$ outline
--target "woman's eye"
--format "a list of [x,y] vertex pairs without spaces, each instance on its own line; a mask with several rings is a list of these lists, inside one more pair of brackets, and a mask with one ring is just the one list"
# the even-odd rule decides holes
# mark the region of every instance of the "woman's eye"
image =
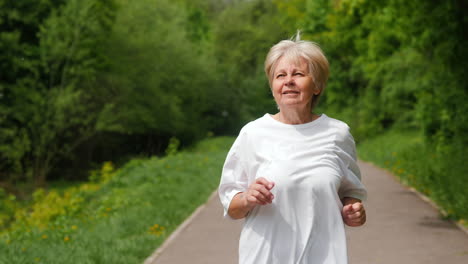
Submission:
[[279,74],[276,76],[276,78],[280,78],[285,76],[285,74]]
[[305,75],[301,72],[297,72],[295,73],[294,74],[294,75],[299,76],[303,76]]

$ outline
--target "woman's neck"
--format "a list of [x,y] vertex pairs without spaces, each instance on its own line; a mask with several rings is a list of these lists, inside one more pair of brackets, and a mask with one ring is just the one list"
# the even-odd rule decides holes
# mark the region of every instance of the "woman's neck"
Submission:
[[281,111],[274,115],[273,116],[276,120],[286,124],[302,124],[310,122],[318,118],[318,115],[314,114],[310,111],[310,107],[305,109],[281,109],[279,110]]

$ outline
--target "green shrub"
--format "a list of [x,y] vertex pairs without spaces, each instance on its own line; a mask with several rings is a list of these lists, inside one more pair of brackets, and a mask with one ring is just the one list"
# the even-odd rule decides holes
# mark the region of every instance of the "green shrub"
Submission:
[[189,152],[182,151],[163,158],[136,159],[132,160],[116,171],[111,163],[104,163],[101,170],[92,172],[92,182],[66,188],[60,191],[39,189],[34,195],[32,205],[15,211],[16,220],[0,234],[0,263],[68,263],[72,258],[74,263],[140,263],[156,249],[173,230],[201,204],[205,202],[218,184],[221,170],[227,151],[233,140],[233,138],[213,138],[203,141]]
[[468,219],[468,194],[466,191],[468,188],[468,170],[463,163],[461,157],[468,155],[467,151],[460,146],[447,145],[443,150],[440,149],[436,150],[434,146],[427,142],[416,132],[400,131],[392,130],[373,138],[363,141],[358,144],[358,152],[360,157],[364,160],[370,161],[380,166],[388,169],[397,176],[405,184],[413,187],[430,198],[435,202],[447,213],[447,217],[455,219]]

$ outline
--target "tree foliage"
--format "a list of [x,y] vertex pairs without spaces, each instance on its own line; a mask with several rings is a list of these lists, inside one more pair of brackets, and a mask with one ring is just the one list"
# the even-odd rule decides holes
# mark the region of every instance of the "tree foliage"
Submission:
[[[12,78],[2,76],[2,106],[0,110],[2,114],[0,134],[2,138],[0,147],[2,151],[1,166],[7,177],[33,180],[42,185],[47,175],[59,158],[70,154],[81,141],[92,134],[93,110],[92,104],[86,105],[88,92],[103,61],[100,55],[99,38],[104,37],[112,18],[108,0],[72,1],[60,6],[51,1],[40,1],[35,4],[37,8],[48,10],[47,17],[42,17],[46,12],[37,12],[33,6],[14,5],[5,10],[10,16],[21,21],[11,26],[13,18],[4,21],[5,27],[2,36],[17,36],[15,45],[20,46],[19,54],[13,55],[13,60],[6,65],[2,72],[9,72],[6,67],[10,67],[14,69]],[[17,13],[18,17],[12,16],[10,12]],[[4,46],[9,46],[14,43],[9,43]]]
[[228,117],[238,119],[237,127],[244,123],[257,117],[267,111],[275,111],[275,105],[263,69],[263,64],[270,47],[282,39],[290,38],[290,33],[280,24],[281,16],[276,7],[266,0],[257,1],[242,1],[234,2],[230,8],[226,8],[219,16],[214,29],[214,38],[215,54],[220,66],[220,75],[223,79],[223,88],[232,100],[227,111],[236,113]]
[[[331,78],[319,108],[350,123],[358,140],[370,137],[390,128],[405,129],[419,129],[436,153],[442,155],[453,152],[463,156],[468,128],[465,99],[467,95],[465,62],[467,58],[467,9],[464,1],[389,0],[385,1],[359,0],[237,0],[233,1],[201,0],[142,0],[129,2],[122,0],[52,0],[26,1],[0,1],[0,151],[1,178],[17,181],[37,179],[40,183],[56,168],[85,167],[92,163],[137,154],[162,154],[172,138],[177,138],[184,147],[212,132],[216,134],[236,134],[241,125],[265,113],[277,111],[263,71],[264,58],[272,45],[301,29],[303,38],[318,42],[324,49],[331,64]],[[65,173],[56,177],[67,178]]]
[[[16,182],[35,182],[41,186],[54,169],[72,166],[89,166],[90,162],[106,159],[120,159],[118,155],[162,153],[172,136],[181,139],[183,146],[203,137],[210,131],[226,131],[225,127],[237,122],[227,119],[223,105],[231,100],[225,93],[224,80],[217,76],[220,72],[213,51],[212,21],[215,15],[210,11],[223,9],[225,5],[216,2],[191,1],[143,0],[131,3],[123,0],[45,1],[26,3],[0,2],[2,12],[0,41],[2,62],[1,69],[0,95],[1,141],[0,167],[3,181]],[[58,178],[68,178],[66,170],[61,170]],[[237,116],[233,105],[232,116]]]
[[[445,201],[437,201],[447,205],[459,205],[468,198],[460,190],[466,187],[468,171],[464,165],[463,157],[467,156],[468,134],[467,115],[468,105],[464,102],[468,95],[468,84],[466,80],[466,61],[468,57],[468,33],[468,10],[465,1],[451,1],[395,0],[383,1],[361,0],[320,1],[308,0],[294,0],[275,3],[288,15],[284,21],[294,21],[291,25],[304,28],[306,38],[317,41],[324,47],[331,64],[331,76],[322,107],[328,111],[350,123],[358,140],[362,140],[381,134],[390,129],[399,130],[419,130],[425,139],[423,150],[416,154],[424,156],[425,166],[422,180],[431,181],[435,187],[432,192],[440,192],[434,196]],[[309,8],[320,2],[323,4],[315,8]],[[465,214],[461,211],[453,214]],[[452,186],[463,186],[458,189]],[[295,9],[290,6],[297,5]]]
[[[463,62],[467,55],[467,49],[462,47],[467,43],[466,27],[467,21],[463,1],[423,1],[419,0],[405,1],[396,0],[388,1],[353,0],[329,1],[296,0],[292,1],[277,1],[277,5],[284,10],[287,15],[286,21],[294,21],[293,27],[303,27],[306,38],[318,41],[324,48],[331,62],[332,74],[324,103],[329,111],[340,112],[358,128],[358,134],[364,136],[374,135],[391,126],[418,127],[424,131],[428,139],[432,140],[434,136],[443,134],[442,138],[451,138],[456,134],[461,135],[467,132],[465,117],[456,113],[467,106],[459,98],[466,96],[467,89],[462,72],[466,72]],[[457,117],[448,121],[447,116]]]

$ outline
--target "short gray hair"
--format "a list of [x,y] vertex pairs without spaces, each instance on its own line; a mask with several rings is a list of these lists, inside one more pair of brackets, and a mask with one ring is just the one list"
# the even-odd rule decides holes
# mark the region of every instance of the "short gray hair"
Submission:
[[312,109],[316,106],[319,98],[325,89],[329,74],[329,64],[327,59],[318,44],[308,41],[300,40],[299,32],[296,36],[295,40],[283,40],[272,47],[267,55],[265,62],[264,69],[269,81],[270,87],[272,83],[276,66],[281,58],[285,57],[298,64],[301,59],[305,59],[308,65],[309,74],[313,77],[313,83],[320,91],[320,93],[312,98]]

